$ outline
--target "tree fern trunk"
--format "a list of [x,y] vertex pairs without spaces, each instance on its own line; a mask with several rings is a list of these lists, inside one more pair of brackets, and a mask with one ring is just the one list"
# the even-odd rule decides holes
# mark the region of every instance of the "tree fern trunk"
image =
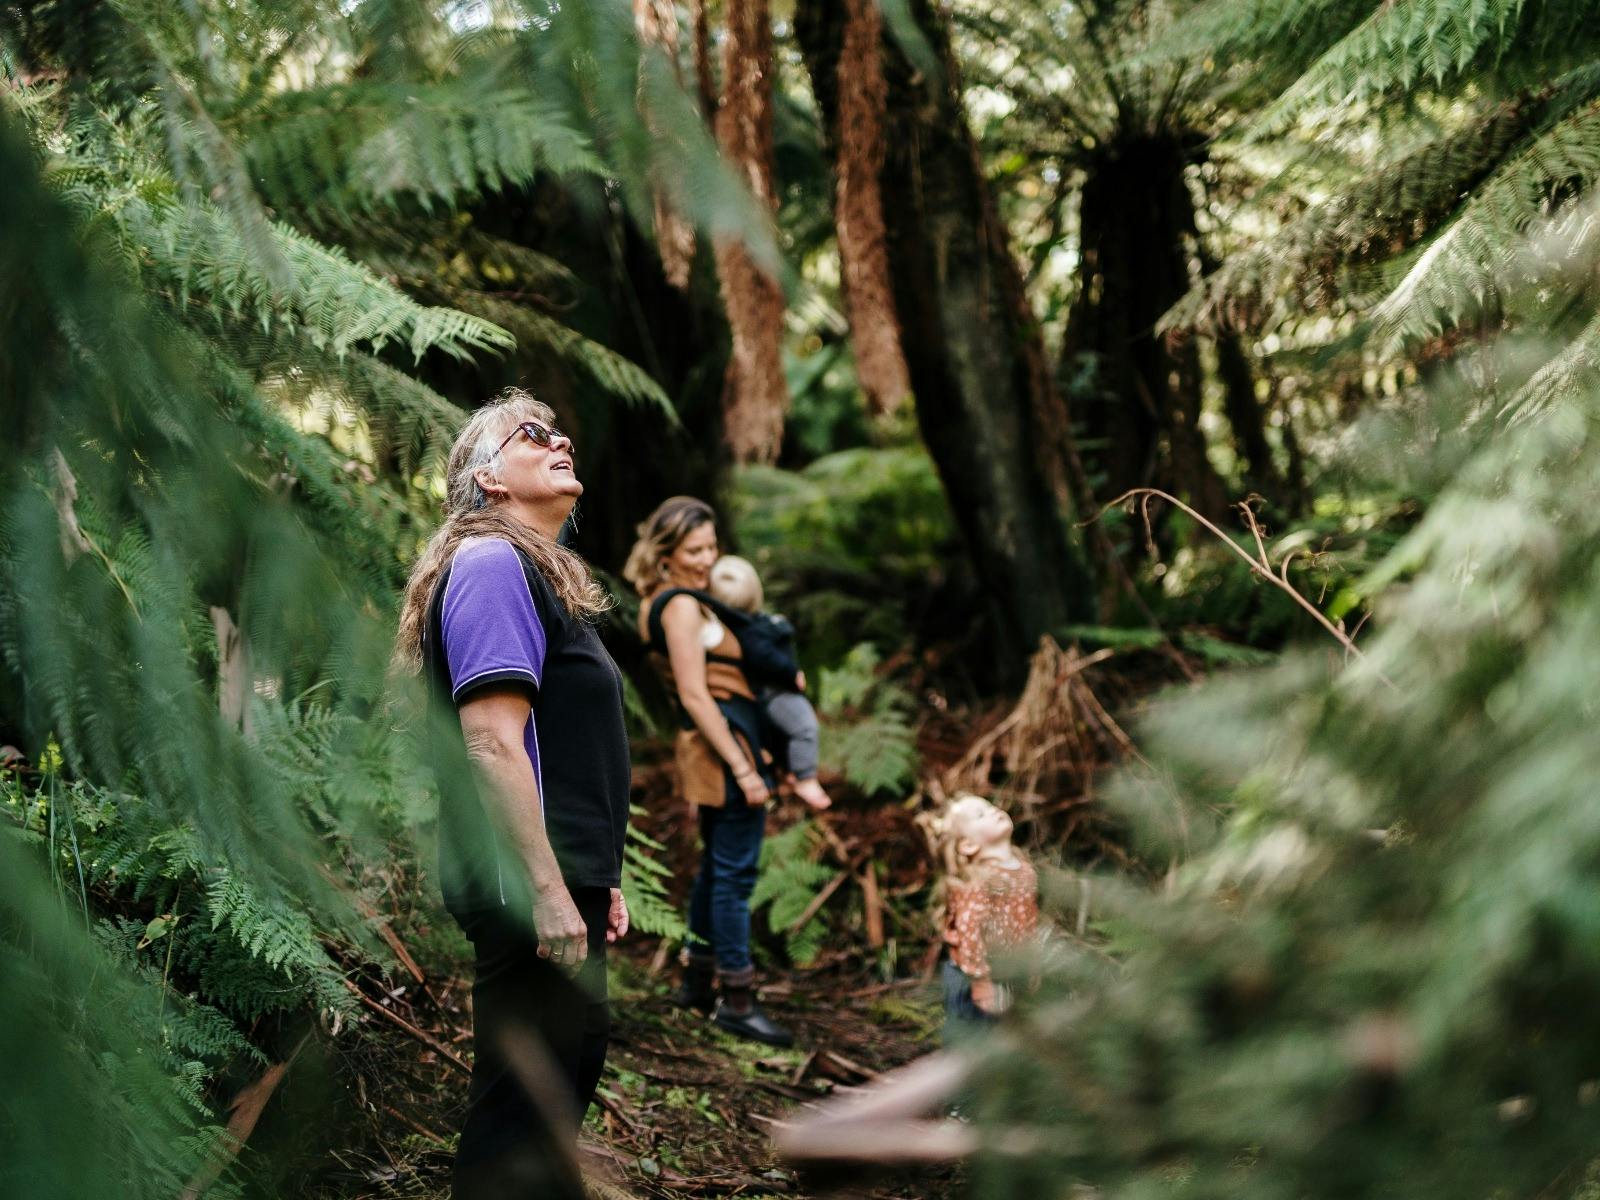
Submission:
[[1224,407],[1244,469],[1244,474],[1250,486],[1270,502],[1293,508],[1292,500],[1276,462],[1265,428],[1265,408],[1256,395],[1256,374],[1238,335],[1225,331],[1217,338],[1218,372],[1222,384]]
[[1200,424],[1201,378],[1194,346],[1180,335],[1158,333],[1158,320],[1191,286],[1190,243],[1194,230],[1194,206],[1184,174],[1191,154],[1181,138],[1174,134],[1126,139],[1106,145],[1089,161],[1080,201],[1080,278],[1061,351],[1060,376],[1071,393],[1084,437],[1084,452],[1097,496],[1106,501],[1133,488],[1152,486],[1177,491],[1207,517],[1226,515],[1228,492],[1208,460]]
[[[672,209],[659,185],[654,192],[654,226],[662,268],[669,282],[680,290],[688,289],[695,248],[694,228]],[[668,0],[633,0],[634,23],[644,47],[657,46],[682,84],[679,52],[679,31],[675,5]]]
[[[1257,397],[1257,374],[1239,332],[1225,327],[1215,337],[1218,376],[1221,384],[1224,408],[1248,485],[1270,503],[1295,510],[1294,498],[1289,492],[1266,434],[1265,407]],[[1197,243],[1202,273],[1209,277],[1219,265],[1201,238]]]
[[[1068,538],[1061,502],[1066,421],[1045,366],[1041,337],[1023,298],[1020,278],[977,160],[957,88],[944,25],[929,2],[917,0],[910,12],[948,66],[940,78],[923,78],[895,45],[883,48],[887,93],[884,132],[887,160],[880,180],[892,290],[920,426],[989,603],[998,675],[1019,679],[1039,635],[1091,614],[1093,603],[1088,577]],[[828,129],[836,128],[840,65],[847,11],[844,0],[807,0],[796,9],[796,27]]]

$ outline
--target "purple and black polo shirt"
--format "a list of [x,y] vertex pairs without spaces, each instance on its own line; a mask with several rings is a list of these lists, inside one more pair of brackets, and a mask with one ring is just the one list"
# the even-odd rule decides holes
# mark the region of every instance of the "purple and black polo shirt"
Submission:
[[[477,690],[490,685],[525,688],[533,705],[523,739],[537,780],[547,833],[568,888],[619,886],[632,774],[623,713],[623,678],[591,624],[568,613],[537,566],[509,542],[496,538],[478,538],[463,542],[434,589],[424,634],[424,661],[436,700],[456,709]],[[530,902],[526,873],[490,822],[474,785],[461,779],[459,768],[440,773],[441,887],[449,910],[460,915]],[[461,762],[459,724],[455,724],[455,754],[437,757]]]

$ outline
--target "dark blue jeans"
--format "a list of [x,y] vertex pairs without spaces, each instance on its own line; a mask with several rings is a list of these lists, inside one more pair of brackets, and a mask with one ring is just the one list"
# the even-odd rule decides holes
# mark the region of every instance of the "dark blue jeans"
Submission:
[[703,853],[689,902],[690,954],[711,952],[720,976],[727,983],[746,984],[754,977],[750,947],[750,897],[757,878],[766,814],[765,808],[746,805],[732,802],[722,808],[703,807],[698,810]]
[[945,1019],[941,1039],[945,1046],[958,1045],[980,1031],[996,1024],[996,1018],[978,1007],[972,996],[972,982],[970,978],[946,958],[941,965],[941,976],[945,1005]]

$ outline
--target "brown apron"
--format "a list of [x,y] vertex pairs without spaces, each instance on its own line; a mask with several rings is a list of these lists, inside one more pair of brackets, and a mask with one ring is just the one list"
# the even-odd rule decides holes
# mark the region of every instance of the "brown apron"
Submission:
[[[680,729],[675,738],[674,761],[680,793],[692,806],[718,808],[725,806],[728,780],[724,762],[699,729],[691,724],[689,728]],[[755,698],[742,672],[736,666],[708,658],[706,665],[707,687],[713,699],[719,701],[740,699],[754,703]],[[735,659],[742,658],[742,648],[726,625],[722,625],[722,639],[706,654]],[[652,657],[675,697],[678,693],[668,657],[664,654],[652,652]],[[754,768],[759,762],[748,739],[739,729],[729,727]],[[641,607],[641,625],[650,604],[647,600]]]

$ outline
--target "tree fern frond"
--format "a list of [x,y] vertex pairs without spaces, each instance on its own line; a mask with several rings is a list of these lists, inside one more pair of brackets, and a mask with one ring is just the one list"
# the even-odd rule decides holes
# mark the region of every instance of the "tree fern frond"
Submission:
[[1300,75],[1326,51],[1372,14],[1372,0],[1208,0],[1177,17],[1173,24],[1159,34],[1138,61],[1161,62],[1172,58],[1187,59],[1200,55],[1219,63],[1246,61],[1255,76],[1266,76],[1267,87],[1281,86]]
[[1474,192],[1458,216],[1408,264],[1401,279],[1373,315],[1381,329],[1394,337],[1428,337],[1453,322],[1486,309],[1525,252],[1515,245],[1534,223],[1565,207],[1600,181],[1600,104],[1589,104],[1546,130]]
[[1401,0],[1378,6],[1367,19],[1326,52],[1256,123],[1257,134],[1284,129],[1310,108],[1329,105],[1356,105],[1386,93],[1402,91],[1424,78],[1439,85],[1472,63],[1486,48],[1495,46],[1514,26],[1527,0]]
[[[1460,198],[1484,180],[1550,113],[1562,111],[1555,103],[1521,95],[1493,106],[1467,123],[1368,168],[1358,180],[1337,190],[1330,199],[1298,216],[1267,240],[1231,255],[1176,306],[1163,321],[1168,327],[1247,328],[1263,324],[1272,308],[1286,302],[1314,312],[1373,284],[1368,278],[1355,285],[1354,277],[1371,274],[1371,265],[1403,252],[1460,206]],[[1567,108],[1588,97],[1575,94]]]
[[583,135],[568,125],[561,111],[526,88],[475,80],[427,85],[359,81],[322,89],[282,93],[236,121],[250,161],[270,196],[311,210],[345,214],[391,204],[404,195],[424,202],[456,202],[508,185],[527,185],[542,168],[558,175],[603,173],[604,168]]
[[799,965],[807,965],[821,948],[819,933],[825,935],[826,926],[819,911],[814,913],[797,929],[791,928],[807,911],[820,891],[836,874],[835,869],[818,861],[818,842],[810,822],[803,820],[763,842],[759,877],[749,900],[752,912],[766,905],[769,928],[785,937],[790,956]]
[[562,359],[583,371],[607,392],[629,402],[654,406],[675,423],[676,410],[658,382],[645,370],[618,353],[586,337],[574,329],[528,305],[516,304],[467,289],[445,288],[443,295],[462,310],[475,313],[513,332],[521,343],[545,346]]
[[316,347],[340,354],[362,343],[378,350],[391,341],[402,341],[417,359],[432,348],[463,359],[475,351],[507,349],[515,343],[508,332],[469,314],[421,306],[332,247],[323,245],[281,224],[273,225],[273,237],[291,268],[291,286],[281,290],[258,272],[232,225],[207,205],[195,208],[174,203],[150,205],[133,200],[116,211],[128,239],[153,250],[149,269],[177,299],[202,298],[220,315],[238,316],[247,312],[266,328],[276,321],[288,321]]
[[1523,384],[1501,410],[1500,415],[1514,422],[1535,418],[1559,401],[1593,391],[1600,382],[1600,314],[1596,316],[1568,341]]

